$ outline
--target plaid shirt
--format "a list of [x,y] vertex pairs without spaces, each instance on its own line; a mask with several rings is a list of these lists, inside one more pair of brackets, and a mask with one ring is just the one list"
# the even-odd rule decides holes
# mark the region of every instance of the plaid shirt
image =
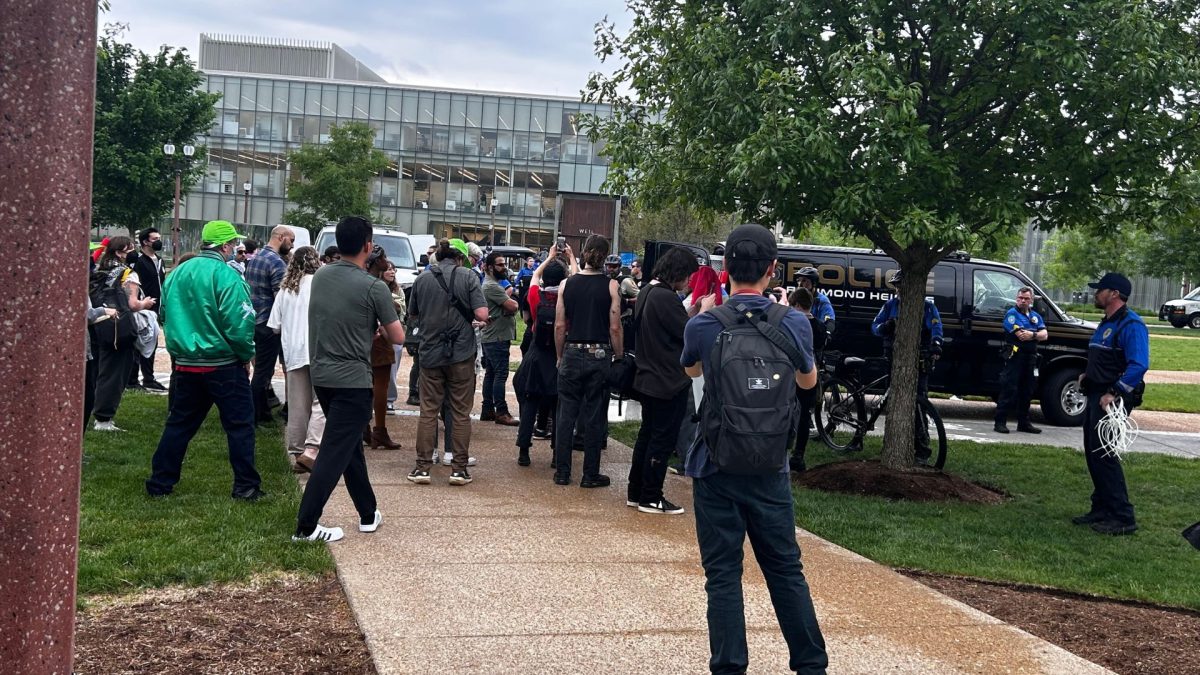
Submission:
[[245,278],[250,287],[252,303],[256,313],[256,324],[265,324],[269,317],[276,296],[286,271],[286,264],[275,250],[263,246],[257,253],[254,258],[246,263]]

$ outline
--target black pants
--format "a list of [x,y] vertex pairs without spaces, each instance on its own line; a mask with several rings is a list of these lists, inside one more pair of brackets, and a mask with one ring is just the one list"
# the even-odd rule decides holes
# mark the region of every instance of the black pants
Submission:
[[153,495],[169,494],[179,480],[185,455],[189,445],[215,403],[218,409],[222,426],[227,436],[229,458],[233,473],[233,493],[239,493],[260,487],[261,479],[255,467],[255,432],[250,405],[250,393],[247,372],[242,364],[229,364],[208,373],[177,372],[173,377],[173,398],[164,429],[152,461],[152,476],[146,482],[146,491]]
[[97,421],[105,422],[113,419],[121,402],[135,354],[134,346],[113,349],[111,342],[104,340],[97,340],[98,364],[94,413]]
[[1008,410],[1012,408],[1019,425],[1025,426],[1030,424],[1029,411],[1031,399],[1034,391],[1034,373],[1036,362],[1036,351],[1017,351],[1006,361],[1001,374],[1001,391],[995,414],[995,423],[1000,426],[1006,423]]
[[339,480],[344,477],[346,487],[362,523],[373,523],[377,502],[369,478],[362,444],[362,429],[369,423],[372,413],[373,392],[370,388],[344,389],[315,386],[315,393],[327,420],[319,454],[304,491],[299,509],[296,534],[300,536],[308,536],[315,530],[327,502]]
[[800,406],[800,413],[796,431],[796,439],[792,454],[791,465],[793,469],[798,470],[803,469],[806,449],[810,436],[810,428],[816,400],[817,387],[805,390],[797,387],[797,395]]
[[676,444],[680,431],[681,424],[686,413],[691,383],[670,399],[662,399],[644,395],[641,400],[642,412],[642,422],[634,448],[628,480],[627,500],[643,504],[657,502],[663,498],[663,485],[667,469],[667,461]]
[[139,382],[138,376],[140,371],[142,384],[146,384],[155,380],[154,371],[153,369],[157,347],[155,345],[155,351],[148,357],[144,357],[135,351],[134,361],[130,369],[128,384],[135,387]]
[[251,385],[254,412],[256,421],[268,420],[271,418],[269,400],[276,364],[280,357],[281,349],[281,337],[265,324],[256,324],[254,331],[255,349],[254,371]]
[[555,455],[557,476],[570,479],[572,463],[572,443],[577,423],[584,432],[584,455],[583,478],[587,480],[599,475],[600,457],[606,434],[608,393],[605,376],[611,364],[610,349],[604,348],[605,356],[599,357],[592,352],[566,346],[558,375],[559,406],[556,418],[556,440]]
[[93,339],[91,350],[91,357],[86,361],[85,368],[85,376],[84,409],[83,422],[85,429],[89,422],[95,403],[96,384],[98,369],[98,360],[95,350],[95,345]]
[[419,379],[419,369],[420,365],[419,358],[419,350],[414,350],[410,353],[412,363],[409,375],[409,385],[408,394],[409,398],[419,398],[419,389],[418,385]]
[[1084,450],[1087,468],[1093,483],[1094,490],[1091,496],[1091,512],[1125,524],[1135,524],[1134,509],[1129,499],[1127,487],[1121,463],[1117,457],[1108,455],[1102,450],[1097,428],[1098,423],[1107,413],[1100,406],[1101,393],[1088,393],[1084,422]]
[[[557,404],[557,397],[534,395],[530,396],[519,397],[519,413],[520,417],[516,440],[517,447],[528,449],[532,443],[532,433],[535,427],[536,419],[542,416],[546,410]],[[552,436],[551,441],[551,448],[556,447]]]

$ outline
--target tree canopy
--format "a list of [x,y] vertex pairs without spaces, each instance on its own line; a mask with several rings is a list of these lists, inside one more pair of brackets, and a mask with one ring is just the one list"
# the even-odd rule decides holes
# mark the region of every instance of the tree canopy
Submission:
[[[152,57],[118,40],[114,33],[106,33],[98,43],[92,209],[94,225],[128,228],[130,232],[149,226],[172,209],[174,198],[174,175],[177,165],[181,172],[184,192],[202,176],[206,162],[204,147],[199,147],[192,158],[182,156],[182,145],[191,143],[211,126],[216,116],[215,105],[221,96],[200,91],[202,77],[184,50],[164,46]],[[179,147],[173,160],[163,153],[163,146],[169,143]]]
[[374,146],[374,130],[363,122],[348,122],[331,126],[329,143],[307,144],[288,155],[291,171],[286,196],[299,207],[288,211],[282,216],[285,223],[304,227],[314,234],[328,223],[352,215],[369,216],[374,212],[369,195],[369,182],[388,166],[387,156]]
[[911,464],[911,408],[924,277],[936,261],[955,249],[987,247],[1011,237],[1032,219],[1058,227],[1109,224],[1156,217],[1175,209],[1200,151],[1200,71],[1197,0],[1096,0],[1082,3],[1053,0],[773,0],[725,1],[627,0],[634,24],[624,36],[603,22],[597,29],[596,54],[620,60],[612,76],[592,75],[586,97],[614,105],[611,118],[587,120],[591,132],[606,139],[613,165],[607,189],[652,204],[680,201],[799,231],[817,221],[869,239],[906,270],[893,370],[894,414],[888,416],[884,460],[897,469]]

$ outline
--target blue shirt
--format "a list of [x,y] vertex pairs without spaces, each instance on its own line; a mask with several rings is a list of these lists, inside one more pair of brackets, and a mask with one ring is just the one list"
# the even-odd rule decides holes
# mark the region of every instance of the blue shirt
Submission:
[[517,274],[517,284],[519,285],[522,280],[527,277],[532,277],[534,270],[527,267],[522,267]]
[[[1100,322],[1089,343],[1088,378],[1100,384],[1111,382],[1110,376],[1117,376],[1114,388],[1127,393],[1135,389],[1141,382],[1149,366],[1149,340],[1148,331],[1141,317],[1126,306]],[[1124,354],[1123,362],[1113,362],[1116,350],[1122,350]]]
[[[940,346],[943,340],[943,329],[939,313],[932,300],[926,298],[924,302],[924,311],[922,341],[926,347],[930,343],[935,343]],[[872,333],[876,336],[885,338],[885,342],[891,338],[883,334],[882,328],[885,323],[898,318],[900,300],[898,296],[894,296],[885,303],[873,321],[871,328]]]
[[823,291],[817,291],[811,311],[814,317],[823,324],[829,321],[835,320],[835,313],[827,296]]
[[251,301],[256,313],[256,324],[265,324],[269,318],[275,297],[279,290],[286,271],[286,264],[275,250],[264,246],[258,252],[246,265],[245,278],[251,289]]
[[[705,373],[714,372],[710,359],[717,337],[725,329],[721,321],[707,312],[691,318],[685,327],[680,363],[687,368],[701,362]],[[801,372],[810,372],[813,367],[812,336],[810,323],[807,317],[792,308],[781,322],[781,329],[794,340],[803,358],[804,366]],[[703,438],[703,434],[698,432],[695,441],[689,450],[685,462],[685,475],[694,478],[703,478],[716,473],[719,469],[709,460],[709,453]],[[774,302],[760,294],[738,293],[730,296],[728,303],[743,303],[750,309],[766,310]],[[780,473],[787,473],[789,469],[785,464]]]
[[1042,317],[1031,308],[1028,315],[1013,307],[1007,311],[1004,321],[1004,330],[1008,334],[1010,344],[1014,345],[1014,349],[1019,348],[1027,352],[1037,351],[1037,340],[1032,340],[1022,342],[1016,337],[1016,333],[1022,329],[1036,333],[1047,328]]

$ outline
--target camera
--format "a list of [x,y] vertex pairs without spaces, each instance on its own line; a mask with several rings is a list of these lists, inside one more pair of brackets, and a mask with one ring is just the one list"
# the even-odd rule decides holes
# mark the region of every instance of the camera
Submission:
[[557,238],[556,245],[556,250],[561,253],[565,251],[566,247],[566,238],[561,236]]

